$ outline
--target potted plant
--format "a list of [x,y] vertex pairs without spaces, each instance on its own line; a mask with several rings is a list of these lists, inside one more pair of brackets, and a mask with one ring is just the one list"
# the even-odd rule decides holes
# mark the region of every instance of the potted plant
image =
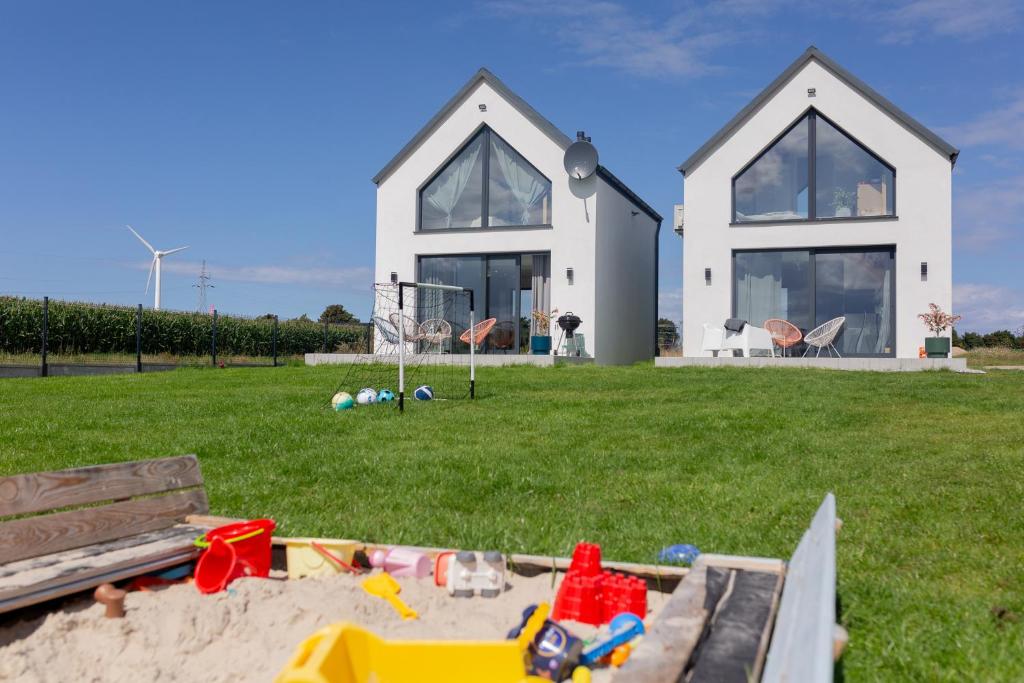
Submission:
[[925,338],[925,349],[928,358],[948,358],[952,343],[948,337],[940,336],[947,329],[960,320],[961,316],[943,312],[937,304],[931,303],[929,307],[929,312],[917,315],[935,336]]
[[855,198],[855,194],[840,187],[835,187],[833,194],[833,200],[832,204],[835,210],[834,217],[850,217],[852,213],[852,208]]
[[532,311],[531,316],[534,322],[534,333],[531,337],[531,352],[535,355],[547,355],[551,352],[552,340],[550,334],[550,325],[553,317],[559,310],[554,308],[551,312],[547,312],[539,310]]

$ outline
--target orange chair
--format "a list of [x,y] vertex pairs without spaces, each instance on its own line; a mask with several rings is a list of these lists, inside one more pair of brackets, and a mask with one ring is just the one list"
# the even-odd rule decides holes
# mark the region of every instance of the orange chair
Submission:
[[769,319],[764,322],[762,327],[769,332],[774,342],[782,351],[784,357],[786,354],[787,350],[797,345],[803,340],[803,336],[799,328],[787,321],[782,319]]
[[471,343],[477,348],[489,334],[497,322],[496,318],[488,318],[476,324],[470,329],[465,330],[459,337],[460,341],[468,344]]

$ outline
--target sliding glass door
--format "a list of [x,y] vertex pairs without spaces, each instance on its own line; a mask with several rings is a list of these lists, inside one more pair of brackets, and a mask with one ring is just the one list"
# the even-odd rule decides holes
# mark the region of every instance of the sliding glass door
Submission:
[[[519,353],[529,345],[529,321],[533,307],[546,305],[550,294],[549,254],[487,254],[481,255],[419,256],[418,281],[434,284],[454,285],[473,289],[476,306],[476,322],[495,317],[496,322],[490,334],[478,350],[485,353]],[[452,313],[453,338],[452,351],[456,353],[468,353],[468,345],[458,341],[458,336],[470,326],[468,305]]]
[[735,251],[733,257],[733,316],[761,326],[767,318],[782,318],[799,327],[805,334],[818,325],[840,316],[847,318],[834,344],[843,356],[895,356],[895,253],[892,247],[859,248],[752,251]]

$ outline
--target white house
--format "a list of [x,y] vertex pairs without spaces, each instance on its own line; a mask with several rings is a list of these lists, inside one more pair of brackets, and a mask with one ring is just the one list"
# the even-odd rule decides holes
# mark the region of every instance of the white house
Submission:
[[[474,291],[477,320],[494,317],[498,321],[483,352],[529,353],[531,310],[572,312],[581,318],[587,354],[601,364],[627,363],[653,356],[655,343],[659,215],[603,166],[583,181],[567,176],[562,156],[572,141],[486,69],[480,69],[373,179],[377,187],[376,282],[415,281],[471,287]],[[454,323],[456,340],[468,321],[461,315]],[[552,335],[558,340],[558,327],[553,324]]]
[[703,325],[736,317],[758,326],[771,317],[790,321],[805,332],[835,317],[846,316],[835,344],[841,356],[916,358],[928,332],[916,316],[934,302],[948,311],[952,303],[951,174],[959,151],[812,46],[678,168],[685,177],[685,203],[680,234],[684,234],[683,302],[685,356],[701,356]]

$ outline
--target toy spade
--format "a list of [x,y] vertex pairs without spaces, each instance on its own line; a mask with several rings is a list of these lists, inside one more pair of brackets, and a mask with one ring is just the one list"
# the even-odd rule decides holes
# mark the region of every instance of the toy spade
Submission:
[[405,619],[418,619],[418,613],[407,605],[398,597],[401,587],[393,577],[386,572],[366,579],[361,583],[364,591],[371,595],[385,600]]

